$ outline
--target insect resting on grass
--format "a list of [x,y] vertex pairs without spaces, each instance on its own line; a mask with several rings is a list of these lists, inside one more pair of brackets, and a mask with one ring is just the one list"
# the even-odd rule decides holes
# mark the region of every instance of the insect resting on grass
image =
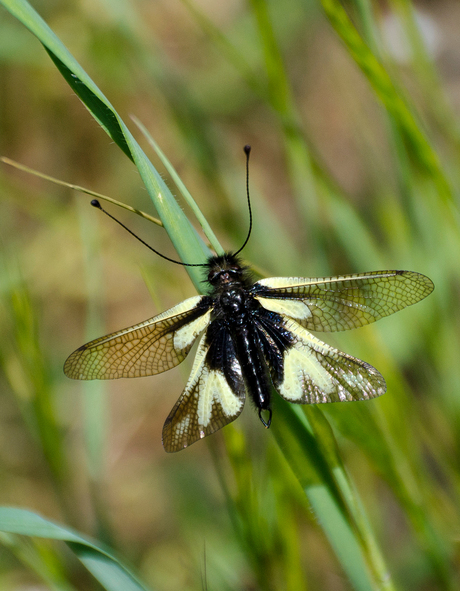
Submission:
[[[151,250],[170,261],[187,266],[200,266],[207,270],[208,295],[192,297],[164,312],[139,324],[94,340],[77,349],[65,362],[64,371],[68,377],[76,379],[111,379],[154,375],[172,368],[184,360],[196,339],[200,338],[190,377],[182,394],[167,418],[163,428],[163,446],[168,453],[178,451],[218,430],[239,417],[247,392],[258,410],[260,421],[268,428],[272,422],[271,397],[273,388],[288,402],[303,404],[365,400],[382,395],[386,390],[385,380],[374,367],[324,343],[309,332],[341,331],[366,325],[415,303],[429,295],[435,287],[429,278],[416,272],[398,270],[320,278],[278,277],[253,281],[248,269],[237,256],[247,244],[252,230],[252,215],[249,194],[249,160],[250,146],[246,146],[246,185],[250,224],[246,240],[237,252],[212,257],[205,263],[181,263],[163,255],[148,245]],[[120,221],[102,210],[131,233]],[[91,204],[102,209],[95,199]]]

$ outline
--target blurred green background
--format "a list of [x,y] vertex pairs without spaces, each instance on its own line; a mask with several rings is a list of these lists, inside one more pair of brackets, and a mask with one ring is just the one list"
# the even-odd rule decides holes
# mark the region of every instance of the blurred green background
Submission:
[[[424,591],[459,588],[460,560],[459,474],[460,442],[459,184],[460,140],[460,3],[446,2],[300,0],[232,2],[174,0],[74,2],[55,0],[32,3],[110,100],[168,182],[170,178],[128,116],[134,114],[143,122],[180,174],[226,249],[238,248],[247,233],[243,145],[251,143],[251,188],[255,226],[244,256],[263,275],[321,276],[397,268],[424,272],[437,286],[428,300],[368,328],[327,336],[326,341],[376,366],[388,382],[385,397],[365,403],[331,405],[321,409],[332,426],[347,473],[363,505],[396,589]],[[152,378],[83,384],[70,382],[61,371],[67,355],[88,340],[143,320],[196,293],[185,271],[155,256],[88,205],[90,198],[0,165],[0,504],[27,507],[106,542],[128,561],[152,589],[311,589],[340,591],[352,588],[322,529],[272,438],[248,407],[232,428],[232,453],[227,455],[222,432],[174,456],[163,453],[160,428],[187,380],[190,359],[175,370]],[[156,215],[135,167],[98,126],[64,81],[37,40],[0,6],[0,154],[53,176],[100,192]],[[101,589],[62,545],[0,538],[0,588],[5,590],[48,589]],[[162,253],[176,256],[165,231],[129,213],[111,210]]]

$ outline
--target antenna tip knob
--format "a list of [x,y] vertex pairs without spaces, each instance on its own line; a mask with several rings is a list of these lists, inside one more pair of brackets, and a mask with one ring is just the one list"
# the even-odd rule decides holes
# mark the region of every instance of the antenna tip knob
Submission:
[[251,150],[251,146],[249,145],[245,145],[244,147],[244,151],[247,156],[249,156],[249,154]]
[[97,209],[102,209],[100,202],[96,199],[94,199],[91,201],[91,205],[94,207],[99,208]]

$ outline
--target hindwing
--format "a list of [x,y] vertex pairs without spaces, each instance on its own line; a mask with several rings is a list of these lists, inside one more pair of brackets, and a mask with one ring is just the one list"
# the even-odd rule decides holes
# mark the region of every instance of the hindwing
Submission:
[[365,400],[377,397],[385,393],[386,385],[384,378],[374,367],[369,364],[330,346],[315,337],[294,320],[284,317],[285,329],[291,333],[291,345],[284,350],[282,372],[272,372],[272,380],[277,391],[282,397],[290,402],[304,404],[312,404],[333,402]]
[[245,399],[245,388],[240,365],[236,357],[234,348],[229,333],[222,327],[212,330],[212,338],[207,333],[201,337],[189,379],[182,394],[169,415],[163,427],[163,447],[168,452],[174,452],[183,449],[196,441],[213,433],[237,418],[242,411]]
[[69,356],[64,365],[64,372],[68,377],[76,379],[113,379],[125,377],[138,377],[154,375],[173,368],[185,359],[197,337],[209,325],[211,314],[211,302],[208,297],[196,296],[186,300],[161,314],[136,325],[94,340],[82,346]]

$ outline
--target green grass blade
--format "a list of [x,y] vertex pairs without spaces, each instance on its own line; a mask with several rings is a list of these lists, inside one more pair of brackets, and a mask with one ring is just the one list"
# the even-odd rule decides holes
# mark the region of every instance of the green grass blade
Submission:
[[[146,156],[112,105],[52,31],[41,18],[25,0],[0,0],[1,3],[39,39],[62,75],[90,112],[112,139],[135,164],[163,223],[181,259],[185,262],[197,263],[202,262],[211,254],[188,220],[161,177]],[[199,268],[189,267],[187,270],[195,285],[199,290],[202,277]]]
[[182,3],[185,5],[200,27],[220,50],[228,61],[238,72],[255,94],[264,100],[268,100],[268,89],[265,83],[261,82],[245,56],[215,25],[205,12],[199,9],[193,1],[189,0],[182,0]]
[[75,531],[48,520],[35,513],[23,509],[4,507],[0,507],[0,531],[19,535],[65,541],[84,565],[103,586],[108,591],[149,591],[146,587],[108,550]]
[[7,321],[5,333],[0,343],[0,368],[15,397],[24,421],[32,436],[33,440],[42,453],[52,477],[53,484],[61,501],[68,477],[69,467],[64,449],[62,431],[56,408],[56,394],[51,374],[51,364],[41,347],[40,330],[36,310],[27,286],[19,270],[12,263],[7,261],[6,254],[2,251],[0,255],[0,311]]
[[5,157],[0,157],[0,161],[1,161],[20,170],[58,185],[69,188],[75,191],[80,192],[112,204],[138,215],[143,218],[148,220],[162,227],[163,225],[161,221],[142,211],[136,209],[124,203],[114,199],[108,196],[88,189],[84,187],[80,186],[60,180],[45,174]]
[[136,117],[132,117],[133,120],[144,135],[149,143],[155,151],[165,167],[199,222],[202,228],[204,233],[217,254],[221,255],[225,252],[220,245],[216,236],[192,196],[179,176],[171,163],[159,146],[155,141],[146,128]]
[[295,474],[309,501],[344,570],[357,590],[385,589],[391,591],[394,587],[367,519],[364,514],[356,492],[351,487],[339,457],[335,440],[329,425],[320,409],[307,407],[304,414],[309,416],[308,422],[300,413],[300,409],[290,405],[277,396],[274,400],[274,407],[276,418],[271,427],[276,440],[285,458]]
[[67,581],[68,575],[59,553],[55,551],[46,540],[35,538],[31,538],[9,533],[0,532],[0,544],[6,548],[28,569],[35,573],[47,586],[50,591],[77,591],[75,587]]
[[386,70],[363,40],[339,0],[320,0],[323,8],[331,24],[346,46],[351,56],[366,76],[374,91],[394,120],[400,130],[407,145],[409,153],[416,159],[422,170],[434,180],[441,198],[446,201],[452,200],[452,192],[442,169],[437,155],[403,97],[400,89],[396,88],[395,84]]

